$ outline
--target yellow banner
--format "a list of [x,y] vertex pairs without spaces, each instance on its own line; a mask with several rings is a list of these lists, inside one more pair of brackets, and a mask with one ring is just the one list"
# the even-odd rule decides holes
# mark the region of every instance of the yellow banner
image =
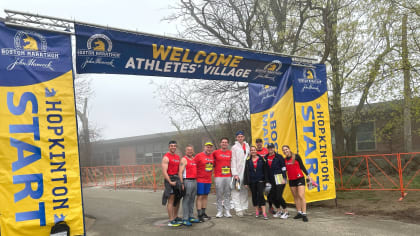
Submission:
[[[72,71],[69,72],[55,79],[39,84],[17,87],[0,87],[0,177],[0,197],[1,229],[2,235],[49,235],[51,228],[56,221],[64,220],[70,227],[72,235],[84,235],[84,230],[79,165],[77,136]],[[54,96],[48,92],[56,91]]]
[[[252,126],[251,128],[253,143],[258,138],[262,139],[265,147],[270,143],[272,143],[276,146],[276,151],[283,156],[281,147],[284,145],[289,145],[292,150],[296,150],[296,133],[294,123],[295,123],[293,97],[293,87],[290,87],[284,95],[274,106],[262,112],[251,114],[251,122]],[[292,195],[288,184],[287,183],[283,196],[288,203],[294,203]]]
[[307,102],[295,103],[296,115],[296,127],[298,135],[299,153],[302,158],[310,176],[315,180],[318,185],[318,187],[311,190],[306,189],[305,193],[307,202],[311,202],[336,198],[332,148],[331,143],[330,119],[328,107],[328,97],[326,91],[322,96],[312,101]]

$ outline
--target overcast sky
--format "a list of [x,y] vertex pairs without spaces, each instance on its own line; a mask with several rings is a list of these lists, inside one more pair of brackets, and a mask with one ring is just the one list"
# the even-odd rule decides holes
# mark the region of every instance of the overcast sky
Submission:
[[[160,108],[160,100],[153,95],[157,85],[152,85],[150,81],[157,83],[177,79],[171,78],[119,75],[78,75],[89,77],[92,81],[94,96],[90,106],[90,118],[97,126],[102,128],[102,139],[125,137],[171,131],[175,130]],[[103,25],[162,35],[169,35],[174,36],[177,32],[177,24],[160,20],[173,12],[168,7],[177,0],[161,0],[157,1],[143,0],[120,0],[116,1],[102,0],[0,0],[0,16],[5,17],[4,9],[13,10],[45,15]]]

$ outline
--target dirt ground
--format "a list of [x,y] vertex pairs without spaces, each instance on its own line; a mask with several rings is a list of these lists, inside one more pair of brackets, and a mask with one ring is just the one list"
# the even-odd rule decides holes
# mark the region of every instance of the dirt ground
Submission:
[[337,191],[337,208],[335,200],[330,200],[319,202],[309,204],[308,208],[324,207],[337,210],[335,211],[340,214],[370,216],[376,216],[382,218],[386,218],[408,223],[420,224],[420,192],[410,191],[402,201],[398,201],[402,193],[395,191]]

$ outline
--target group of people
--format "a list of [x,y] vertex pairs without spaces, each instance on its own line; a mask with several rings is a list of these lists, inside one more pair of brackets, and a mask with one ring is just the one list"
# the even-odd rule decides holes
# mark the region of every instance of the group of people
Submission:
[[[177,146],[176,141],[169,141],[169,150],[162,159],[162,170],[165,188],[162,200],[162,204],[167,206],[169,219],[168,226],[190,226],[194,223],[203,222],[212,218],[206,214],[207,204],[212,182],[213,172],[215,186],[217,211],[216,218],[226,217],[231,218],[231,206],[235,210],[237,217],[244,217],[248,208],[248,190],[251,190],[252,204],[255,208],[255,216],[268,219],[266,208],[266,200],[269,204],[269,210],[275,218],[287,219],[289,215],[283,196],[283,192],[288,181],[298,212],[294,219],[301,219],[307,223],[305,192],[305,174],[308,178],[308,181],[312,181],[299,155],[292,152],[287,145],[282,146],[282,151],[285,157],[275,152],[275,144],[268,144],[266,149],[261,139],[256,139],[256,146],[249,146],[242,131],[237,131],[236,136],[236,142],[229,151],[229,139],[225,137],[220,139],[220,149],[213,151],[213,142],[205,142],[203,151],[195,155],[193,145],[187,145],[185,149],[185,155],[182,159],[176,154]],[[182,198],[182,218],[178,217],[178,211]],[[194,204],[197,211],[197,218],[194,217]]]

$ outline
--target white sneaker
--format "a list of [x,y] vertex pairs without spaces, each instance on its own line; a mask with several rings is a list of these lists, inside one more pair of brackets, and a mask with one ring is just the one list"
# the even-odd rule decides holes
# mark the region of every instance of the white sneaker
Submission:
[[280,217],[282,219],[287,219],[289,217],[289,213],[287,212],[283,213]]
[[228,218],[232,218],[232,215],[231,215],[229,210],[225,210],[224,216]]
[[243,217],[244,215],[243,211],[237,211],[236,214],[238,217]]
[[222,211],[218,211],[216,215],[216,218],[220,218],[224,216],[223,215]]
[[279,211],[272,216],[275,218],[277,218],[282,216],[283,214],[283,213]]

